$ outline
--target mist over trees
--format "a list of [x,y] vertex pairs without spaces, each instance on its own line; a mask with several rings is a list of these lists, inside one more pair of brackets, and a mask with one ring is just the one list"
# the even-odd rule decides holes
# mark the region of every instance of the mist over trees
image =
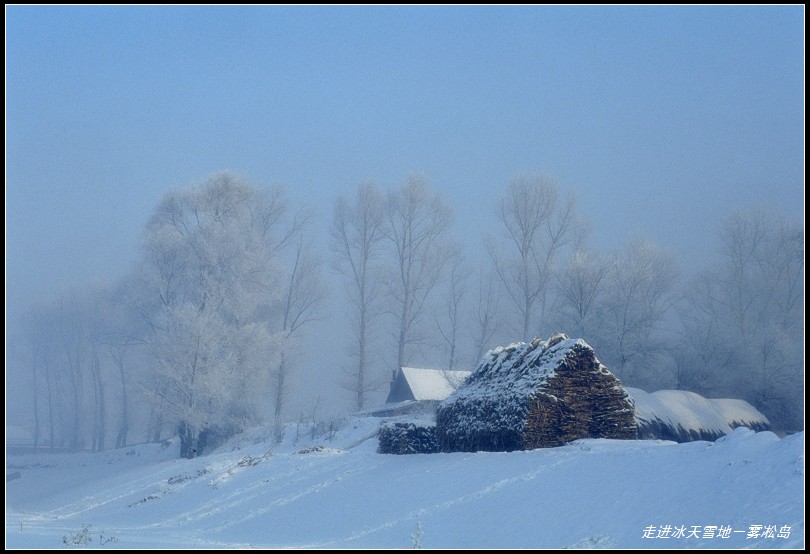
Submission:
[[746,399],[780,425],[790,429],[803,429],[804,312],[804,226],[761,208],[747,212],[734,212],[723,221],[720,233],[721,247],[715,266],[708,268],[689,283],[680,308],[680,326],[675,357],[679,387],[705,390],[714,395],[727,395]]
[[499,204],[481,210],[498,232],[484,240],[454,237],[451,205],[422,178],[414,175],[387,191],[370,182],[359,185],[352,197],[337,196],[325,230],[311,209],[290,204],[282,187],[262,188],[229,173],[219,173],[197,185],[165,194],[144,228],[138,262],[118,283],[86,286],[32,308],[11,332],[9,370],[24,373],[35,447],[103,450],[180,435],[183,456],[193,457],[247,426],[269,421],[279,429],[292,415],[288,406],[318,399],[292,397],[291,378],[311,361],[307,340],[315,333],[334,335],[338,326],[348,342],[317,370],[321,383],[336,389],[356,411],[378,401],[393,369],[406,364],[447,369],[471,369],[486,350],[500,344],[563,332],[586,340],[624,384],[649,389],[678,388],[713,397],[745,398],[769,417],[777,431],[803,427],[804,224],[764,210],[729,213],[717,227],[720,246],[710,267],[688,274],[674,255],[647,239],[638,237],[616,251],[601,251],[588,244],[587,223],[577,211],[574,195],[543,174],[520,175],[504,186]]
[[[586,336],[590,336],[601,357],[610,362],[610,366],[624,381],[631,382],[642,388],[659,387],[666,377],[662,373],[666,365],[666,334],[662,328],[666,316],[676,300],[674,288],[678,270],[673,256],[647,240],[637,239],[631,242],[624,252],[614,253],[609,257],[591,256],[589,261],[576,255],[571,259],[575,282],[585,282],[583,294],[588,328]],[[576,302],[569,310],[580,310],[582,304]],[[566,282],[564,286],[570,288],[572,284]]]

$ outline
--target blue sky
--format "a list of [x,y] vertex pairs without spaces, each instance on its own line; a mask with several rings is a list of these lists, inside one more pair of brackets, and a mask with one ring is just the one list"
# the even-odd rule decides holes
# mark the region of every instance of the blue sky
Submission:
[[232,169],[258,184],[285,183],[295,202],[310,202],[327,222],[333,200],[368,178],[387,188],[400,184],[410,172],[420,172],[456,209],[456,235],[465,239],[469,253],[481,248],[480,237],[494,226],[493,207],[512,175],[542,170],[578,194],[582,216],[591,223],[593,247],[620,248],[639,233],[674,251],[686,273],[709,262],[719,221],[734,209],[766,204],[796,219],[804,218],[804,6],[694,7],[413,7],[70,7],[6,6],[6,316],[75,284],[122,275],[136,259],[139,233],[162,195],[172,187],[185,187],[221,169]]

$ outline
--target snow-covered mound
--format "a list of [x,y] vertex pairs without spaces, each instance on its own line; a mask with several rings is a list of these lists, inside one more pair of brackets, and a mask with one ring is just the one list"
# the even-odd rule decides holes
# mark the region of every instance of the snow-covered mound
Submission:
[[695,440],[714,440],[731,432],[734,428],[744,426],[756,430],[767,430],[771,427],[768,419],[746,401],[735,399],[708,399],[693,392],[677,390],[663,390],[650,393],[637,388],[625,387],[635,403],[636,416],[640,438],[645,439],[654,438],[684,442]]

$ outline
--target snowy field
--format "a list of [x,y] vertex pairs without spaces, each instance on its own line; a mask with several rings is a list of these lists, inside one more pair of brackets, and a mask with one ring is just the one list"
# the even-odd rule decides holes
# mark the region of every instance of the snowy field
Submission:
[[179,444],[145,445],[95,454],[7,455],[6,475],[19,471],[20,477],[6,484],[6,548],[331,548],[760,548],[804,548],[804,432],[786,437],[741,428],[717,441],[680,444],[662,441],[579,440],[564,447],[512,453],[466,453],[399,456],[376,454],[378,418],[350,420],[332,439],[294,440],[292,428],[281,446],[273,443],[270,429],[253,429],[211,454],[192,460],[178,460]]

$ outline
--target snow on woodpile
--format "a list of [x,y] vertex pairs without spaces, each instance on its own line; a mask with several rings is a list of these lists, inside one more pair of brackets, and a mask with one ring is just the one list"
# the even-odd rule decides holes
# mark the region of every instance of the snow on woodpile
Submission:
[[701,440],[713,441],[722,436],[729,434],[734,428],[745,426],[757,431],[767,430],[771,427],[768,419],[746,401],[735,399],[708,399],[694,392],[678,390],[664,390],[648,393],[640,389],[627,387],[627,392],[634,399],[639,438],[672,440],[678,442]]
[[562,445],[579,437],[636,439],[636,426],[632,402],[617,379],[596,357],[592,348],[584,341],[559,334],[544,342],[536,338],[532,343],[516,343],[489,351],[482,359],[465,384],[439,405],[436,422],[436,432],[442,451],[508,451]]

